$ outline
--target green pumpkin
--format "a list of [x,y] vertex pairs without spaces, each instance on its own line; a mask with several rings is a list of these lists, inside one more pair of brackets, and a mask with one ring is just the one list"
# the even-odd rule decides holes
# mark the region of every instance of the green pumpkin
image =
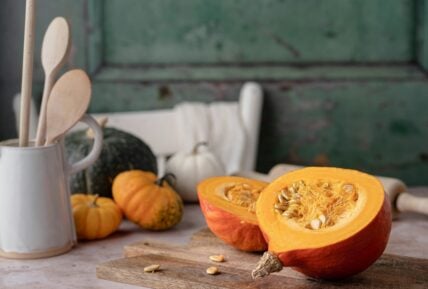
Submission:
[[[157,174],[157,165],[156,158],[149,146],[132,134],[112,128],[103,128],[104,135],[102,152],[98,160],[91,166],[85,170],[72,176],[70,180],[70,187],[73,194],[79,193],[92,194],[97,194],[104,197],[112,198],[112,184],[115,177],[121,172],[131,170],[137,170],[150,171]],[[93,143],[93,138],[85,131],[79,131],[69,134],[65,139],[65,145],[67,158],[70,163],[74,163],[82,159],[89,154]]]

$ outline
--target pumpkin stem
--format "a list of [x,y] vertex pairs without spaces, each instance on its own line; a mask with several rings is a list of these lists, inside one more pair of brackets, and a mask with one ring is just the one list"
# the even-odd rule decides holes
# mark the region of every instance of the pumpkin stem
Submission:
[[283,266],[282,264],[276,255],[271,252],[265,252],[262,257],[259,261],[256,268],[252,271],[252,278],[255,279],[261,278],[270,274],[270,273],[282,271]]
[[93,200],[90,204],[90,207],[93,208],[98,207],[97,202],[99,198],[99,196],[97,193],[95,196],[94,194],[94,198]]
[[[102,118],[97,118],[97,122],[100,126],[101,128],[105,128],[107,123],[108,123],[108,117],[100,117]],[[90,127],[86,132],[86,136],[91,139],[95,138],[94,137],[94,133],[92,129]]]
[[166,181],[170,184],[172,184],[171,180],[174,180],[174,182],[176,181],[176,177],[175,175],[171,173],[168,173],[166,174],[161,178],[155,181],[155,184],[158,186],[163,186],[164,181]]
[[208,142],[204,141],[197,143],[194,148],[192,152],[192,154],[197,154],[200,147],[204,146],[208,147]]

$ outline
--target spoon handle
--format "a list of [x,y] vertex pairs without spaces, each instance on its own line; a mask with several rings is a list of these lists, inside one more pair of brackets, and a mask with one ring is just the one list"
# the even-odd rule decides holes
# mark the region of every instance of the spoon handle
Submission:
[[36,141],[36,146],[41,146],[44,144],[46,136],[47,114],[47,107],[49,96],[53,86],[54,78],[52,73],[48,73],[45,77],[44,89],[43,94],[38,123]]
[[26,3],[25,26],[24,37],[23,62],[21,93],[20,129],[19,132],[19,145],[22,147],[28,146],[30,109],[32,90],[33,69],[34,49],[34,41],[35,35],[34,31],[35,27],[35,0],[27,0]]

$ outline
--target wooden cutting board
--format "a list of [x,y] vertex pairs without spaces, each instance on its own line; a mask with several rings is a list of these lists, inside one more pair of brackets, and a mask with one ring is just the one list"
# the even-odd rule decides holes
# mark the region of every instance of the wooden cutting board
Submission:
[[[377,262],[364,272],[349,279],[337,282],[330,282],[317,280],[307,277],[288,268],[264,278],[253,281],[251,277],[251,272],[261,255],[237,251],[219,240],[206,228],[194,235],[190,243],[186,246],[173,246],[150,241],[146,241],[126,246],[124,250],[125,258],[104,263],[97,266],[97,278],[158,289],[181,288],[215,289],[226,288],[262,288],[266,289],[295,288],[303,289],[310,288],[389,288],[428,288],[428,260],[384,254]],[[144,273],[143,268],[153,264],[161,264],[161,270],[155,273]],[[227,262],[215,263],[209,260],[209,255],[224,254]],[[211,266],[217,266],[221,273],[217,275],[206,275],[205,270]]]

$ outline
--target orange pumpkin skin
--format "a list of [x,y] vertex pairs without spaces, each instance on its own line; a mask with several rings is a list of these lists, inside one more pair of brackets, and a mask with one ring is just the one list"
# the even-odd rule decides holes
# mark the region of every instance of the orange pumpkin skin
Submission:
[[208,226],[211,231],[219,238],[228,244],[242,251],[265,251],[267,248],[267,244],[261,231],[258,225],[243,221],[237,216],[221,209],[200,198],[200,206]]
[[217,188],[229,183],[247,183],[258,189],[262,189],[268,184],[264,182],[238,177],[224,176],[209,178],[201,182],[198,186],[198,196],[201,209],[209,228],[215,235],[226,243],[240,250],[249,252],[264,251],[267,249],[267,243],[258,225],[257,219],[254,213],[249,212],[247,208],[243,208],[228,202],[221,198],[213,197]]
[[96,195],[76,194],[71,196],[71,204],[73,211],[74,222],[77,236],[79,240],[92,240],[105,238],[117,230],[122,220],[122,213],[120,209],[112,199],[103,197],[99,197]]
[[164,177],[158,180],[156,175],[151,172],[147,172],[139,170],[132,170],[123,172],[117,176],[114,180],[112,189],[114,200],[125,215],[127,219],[137,224],[144,229],[157,231],[169,229],[177,224],[181,221],[183,213],[183,204],[180,197],[171,187],[166,181]]
[[277,254],[284,266],[290,266],[294,269],[306,275],[311,277],[329,280],[343,279],[362,272],[375,262],[382,254],[387,244],[391,228],[391,209],[389,200],[385,196],[385,200],[381,210],[372,222],[360,232],[353,236],[336,244],[321,248],[298,250]]

